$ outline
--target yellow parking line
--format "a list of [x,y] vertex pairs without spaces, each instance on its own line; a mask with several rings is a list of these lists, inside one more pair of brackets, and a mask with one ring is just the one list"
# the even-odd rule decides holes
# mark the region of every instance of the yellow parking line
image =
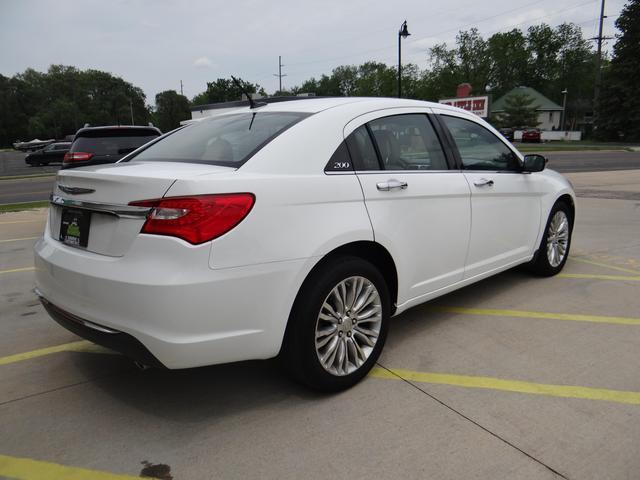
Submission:
[[579,321],[610,324],[633,325],[640,325],[640,318],[624,317],[587,315],[579,314],[555,313],[532,311],[526,311],[503,309],[489,309],[441,306],[429,306],[430,309],[437,311],[473,315],[512,317],[536,319],[566,320],[571,321]]
[[590,260],[584,259],[582,258],[570,257],[570,260],[597,266],[615,270],[627,273],[631,273],[636,275],[640,275],[640,271],[621,267],[613,265],[597,262]]
[[562,278],[587,279],[609,280],[616,281],[640,281],[640,276],[628,276],[610,275],[588,274],[562,273],[561,273],[556,276]]
[[17,268],[5,270],[0,270],[0,274],[14,273],[18,272],[31,271],[35,270],[35,267],[24,267],[20,268]]
[[108,353],[109,351],[91,342],[84,340],[64,344],[30,351],[3,357],[0,357],[0,366],[18,362],[56,353],[63,352],[77,352],[100,353]]
[[14,224],[27,223],[38,223],[45,222],[46,220],[46,218],[44,218],[40,220],[24,220],[12,221],[0,222],[0,225]]
[[25,458],[15,457],[4,455],[0,455],[0,476],[22,480],[58,480],[62,479],[69,480],[140,480],[140,477],[134,476],[109,473],[77,467],[73,467]]
[[33,236],[35,237],[27,237],[8,239],[0,240],[0,243],[6,243],[19,241],[23,241],[36,239],[40,238],[37,236]]
[[417,382],[456,386],[533,394],[557,397],[608,401],[627,404],[640,405],[640,392],[613,390],[598,388],[567,385],[559,385],[538,383],[514,380],[509,380],[491,377],[460,375],[436,373],[420,372],[401,369],[392,369],[388,370],[380,367],[374,367],[369,375],[378,378],[413,381]]

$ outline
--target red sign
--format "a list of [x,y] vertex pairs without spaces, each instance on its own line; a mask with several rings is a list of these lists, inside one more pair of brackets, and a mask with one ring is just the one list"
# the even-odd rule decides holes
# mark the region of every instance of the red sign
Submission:
[[479,96],[477,97],[469,97],[459,98],[443,99],[439,100],[439,103],[449,105],[469,111],[481,117],[486,118],[488,117],[488,112],[489,96]]

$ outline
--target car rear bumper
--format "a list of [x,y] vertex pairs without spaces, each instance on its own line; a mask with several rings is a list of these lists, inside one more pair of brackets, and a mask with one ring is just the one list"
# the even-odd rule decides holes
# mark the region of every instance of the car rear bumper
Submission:
[[169,368],[185,368],[252,359],[271,358],[279,352],[292,303],[311,262],[305,259],[213,270],[208,264],[211,246],[186,246],[179,240],[168,237],[140,235],[123,257],[109,257],[66,246],[53,239],[47,230],[35,246],[36,288],[51,316],[66,328],[87,339],[122,352],[144,363],[161,364]]
[[50,302],[40,292],[37,288],[34,291],[44,307],[51,317],[62,326],[77,335],[100,345],[119,352],[145,365],[153,367],[165,367],[145,346],[131,335],[86,321],[58,307]]

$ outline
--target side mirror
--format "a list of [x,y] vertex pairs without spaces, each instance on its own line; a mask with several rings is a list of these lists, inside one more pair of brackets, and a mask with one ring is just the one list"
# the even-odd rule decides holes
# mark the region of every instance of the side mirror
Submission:
[[538,172],[543,171],[546,165],[547,160],[544,156],[537,154],[529,154],[524,156],[522,171],[525,172]]

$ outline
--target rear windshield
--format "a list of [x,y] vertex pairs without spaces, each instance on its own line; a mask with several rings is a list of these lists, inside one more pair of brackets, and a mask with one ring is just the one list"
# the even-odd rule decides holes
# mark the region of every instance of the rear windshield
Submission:
[[160,134],[152,130],[142,130],[138,132],[130,130],[126,131],[91,132],[90,136],[77,136],[70,151],[73,152],[84,152],[91,153],[95,155],[124,155],[129,153],[148,142],[158,137]]
[[249,112],[245,113],[222,115],[190,124],[145,149],[130,160],[134,161],[164,161],[194,163],[204,163],[224,166],[239,167],[258,151],[285,130],[309,115],[308,113],[290,112]]

